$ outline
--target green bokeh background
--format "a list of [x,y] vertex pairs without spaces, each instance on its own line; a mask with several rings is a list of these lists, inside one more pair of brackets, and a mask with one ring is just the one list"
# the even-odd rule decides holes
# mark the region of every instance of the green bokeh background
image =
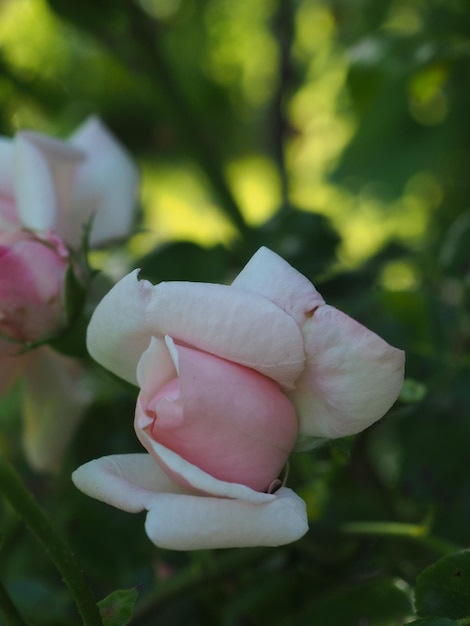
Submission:
[[[470,536],[470,306],[470,7],[465,0],[83,0],[1,0],[0,5],[0,133],[9,136],[26,127],[64,138],[90,114],[98,113],[139,163],[143,177],[137,230],[126,245],[107,253],[93,253],[92,262],[114,278],[137,266],[154,282],[170,279],[229,282],[261,244],[269,246],[309,277],[329,301],[407,352],[407,381],[400,400],[386,417],[361,435],[292,458],[288,483],[307,501],[311,531],[299,542],[283,548],[185,553],[160,551],[145,537],[142,515],[131,516],[86,498],[71,485],[70,472],[82,462],[107,454],[141,451],[132,430],[136,391],[94,366],[98,398],[86,415],[59,476],[46,477],[31,473],[21,456],[17,390],[0,404],[0,447],[17,465],[29,486],[73,546],[99,599],[116,589],[139,586],[140,596],[132,625],[245,626],[395,626],[416,620],[411,597],[417,574],[443,554],[468,544]],[[38,626],[66,626],[78,623],[67,593],[52,566],[6,505],[0,504],[0,576],[30,622]]]

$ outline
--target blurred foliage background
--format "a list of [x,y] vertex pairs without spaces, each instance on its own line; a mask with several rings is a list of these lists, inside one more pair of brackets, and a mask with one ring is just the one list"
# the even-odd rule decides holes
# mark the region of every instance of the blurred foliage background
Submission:
[[[17,463],[34,493],[72,544],[99,598],[118,588],[139,587],[140,595],[132,624],[255,626],[261,625],[392,626],[413,621],[412,591],[419,572],[439,557],[468,544],[470,523],[470,319],[469,315],[470,243],[470,10],[466,0],[94,0],[0,0],[0,133],[9,136],[24,127],[65,137],[90,114],[98,113],[137,160],[142,172],[141,214],[135,236],[112,254],[96,253],[92,261],[116,278],[136,266],[155,282],[170,279],[228,282],[261,244],[272,248],[312,280],[325,298],[407,352],[407,381],[399,402],[387,417],[358,437],[292,457],[289,482],[308,503],[311,532],[296,544],[276,549],[173,553],[156,549],[144,535],[143,516],[126,514],[86,498],[72,487],[69,473],[82,462],[107,454],[140,451],[132,426],[136,391],[94,366],[99,399],[88,412],[59,477],[37,476],[24,465],[16,436],[20,428],[15,393],[2,403],[0,445]],[[61,626],[77,623],[67,592],[43,553],[6,505],[2,505],[0,567],[3,582],[34,625]]]

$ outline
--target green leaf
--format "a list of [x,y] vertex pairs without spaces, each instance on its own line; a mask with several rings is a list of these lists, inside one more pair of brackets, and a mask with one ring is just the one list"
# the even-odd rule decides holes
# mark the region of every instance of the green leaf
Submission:
[[409,586],[403,580],[394,578],[383,578],[336,591],[313,599],[307,606],[307,610],[302,613],[300,624],[318,624],[322,626],[333,626],[355,624],[370,624],[374,626],[402,626],[414,613],[411,600]]
[[438,616],[456,619],[463,618],[470,616],[470,550],[464,550],[443,558],[427,568],[418,576],[415,591],[415,601],[418,614],[422,616]]
[[129,622],[132,616],[133,610],[138,597],[138,591],[135,587],[130,589],[114,591],[98,603],[98,605],[104,626],[126,626]]

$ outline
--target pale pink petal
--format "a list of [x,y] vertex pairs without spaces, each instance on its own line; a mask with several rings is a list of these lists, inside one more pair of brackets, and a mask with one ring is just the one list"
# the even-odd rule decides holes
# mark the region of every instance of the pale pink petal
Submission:
[[68,265],[68,258],[50,242],[26,236],[10,246],[0,246],[0,333],[7,337],[26,343],[48,338],[63,328],[65,317],[63,298],[64,281]]
[[308,526],[305,503],[290,489],[281,488],[270,501],[260,504],[238,500],[190,495],[161,494],[156,495],[146,519],[145,528],[148,536],[155,545],[165,549],[186,550],[283,545],[297,540],[308,531]]
[[77,488],[87,495],[127,512],[135,513],[150,509],[159,493],[167,493],[180,494],[186,492],[182,489],[167,476],[150,455],[142,453],[140,454],[128,454],[107,456],[88,462],[77,469],[72,475],[72,479]]
[[256,370],[288,388],[292,388],[303,367],[304,361],[303,339],[299,327],[290,316],[268,300],[256,294],[229,286],[203,283],[173,282],[164,283],[154,286],[147,281],[139,281],[137,270],[120,280],[100,303],[95,311],[88,328],[88,348],[92,356],[103,366],[130,382],[136,383],[136,367],[152,336],[159,338],[169,335],[178,341]]
[[77,243],[82,233],[83,226],[93,215],[93,221],[90,236],[90,246],[96,246],[128,236],[131,232],[134,221],[138,180],[139,176],[136,166],[120,143],[116,140],[96,116],[88,118],[74,133],[70,138],[70,143],[84,152],[87,158],[82,163],[79,169],[72,204],[70,218],[75,236],[73,243]]
[[[172,379],[162,386],[158,361],[147,363],[147,379],[138,399],[136,417],[136,428],[145,428],[150,437],[218,479],[245,485],[257,491],[265,491],[280,474],[295,443],[297,435],[297,418],[293,406],[273,381],[253,370],[200,351],[176,344],[178,378],[173,374]],[[156,383],[151,384],[154,371]]]
[[324,304],[324,300],[308,279],[292,267],[286,261],[266,247],[261,247],[252,257],[247,264],[233,282],[231,286],[249,290],[265,297],[277,305],[293,317],[298,324],[303,324],[306,315],[310,314],[319,306]]
[[247,502],[258,503],[266,502],[273,499],[274,495],[255,491],[244,485],[222,481],[210,475],[152,439],[146,432],[144,428],[137,428],[136,432],[140,441],[167,474],[172,478],[174,482],[192,491],[224,498],[241,499]]
[[320,306],[311,319],[306,322],[304,329],[307,357],[307,366],[297,382],[295,391],[288,394],[296,407],[300,422],[300,435],[331,438],[347,436],[361,431],[382,417],[394,403],[402,387],[404,371],[404,353],[388,344],[377,335],[335,308],[328,305]]
[[158,339],[152,336],[148,347],[141,356],[137,366],[137,381],[140,388],[146,393],[151,394],[155,388],[159,388],[176,376],[177,371],[172,358],[172,354],[168,348],[166,339]]
[[32,230],[43,231],[52,230],[67,242],[70,234],[68,219],[68,208],[78,166],[84,156],[81,151],[63,142],[49,138],[37,133],[24,131],[16,134],[14,141],[14,185],[19,215],[24,226]]
[[27,457],[32,466],[41,471],[55,471],[59,468],[64,453],[91,398],[91,391],[84,370],[78,361],[66,357],[52,350],[45,345],[30,352],[23,372],[25,413],[24,446]]

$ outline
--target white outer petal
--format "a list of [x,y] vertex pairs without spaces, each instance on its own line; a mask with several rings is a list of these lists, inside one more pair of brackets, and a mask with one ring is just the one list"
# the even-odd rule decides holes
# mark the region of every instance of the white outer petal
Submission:
[[86,463],[72,474],[73,483],[85,494],[125,511],[135,513],[148,509],[145,528],[149,537],[156,545],[164,548],[180,550],[259,546],[277,546],[297,540],[307,532],[308,528],[305,503],[289,489],[282,488],[268,500],[257,504],[241,500],[195,495],[183,490],[169,479],[148,454],[130,454],[105,457]]
[[124,379],[135,384],[137,363],[148,345],[152,336],[160,338],[166,335],[197,348],[256,370],[288,388],[292,388],[304,365],[304,343],[300,328],[288,314],[265,298],[241,289],[226,286],[203,283],[175,282],[161,283],[155,286],[146,281],[138,281],[138,269],[117,283],[96,308],[88,328],[87,346],[90,354],[102,365]]
[[266,247],[261,247],[252,257],[233,282],[232,286],[248,290],[259,294],[273,302],[294,318],[298,324],[303,324],[306,316],[325,301],[309,280],[291,266],[281,257]]
[[16,134],[13,143],[14,157],[14,182],[18,211],[23,224],[29,229],[41,231],[51,229],[68,242],[70,233],[68,219],[68,214],[77,167],[84,157],[83,152],[63,142],[49,138],[38,133],[22,131]]
[[138,181],[139,177],[136,166],[126,151],[97,117],[92,115],[79,127],[69,139],[71,145],[78,147],[86,154],[86,159],[82,163],[78,171],[71,209],[70,217],[73,227],[74,244],[79,243],[83,226],[93,215],[93,221],[90,236],[90,246],[98,246],[128,236],[132,230],[135,213]]
[[155,497],[146,519],[145,527],[147,534],[153,543],[162,548],[178,550],[189,550],[240,547],[277,546],[296,541],[308,531],[308,527],[305,503],[290,489],[281,488],[272,500],[263,504],[254,504],[239,500],[187,495],[160,494]]
[[102,457],[88,462],[74,471],[72,479],[76,487],[89,496],[125,511],[135,513],[149,509],[152,505],[156,496],[160,493],[169,493],[178,494],[186,492],[170,479],[149,454],[144,453],[103,456]]
[[397,399],[403,383],[404,369],[404,352],[391,346],[377,335],[334,307],[325,305],[318,308],[312,318],[306,322],[304,329],[307,357],[306,368],[298,380],[294,391],[287,394],[295,405],[299,419],[299,431],[300,435],[331,438],[342,437],[360,432],[382,417]]

